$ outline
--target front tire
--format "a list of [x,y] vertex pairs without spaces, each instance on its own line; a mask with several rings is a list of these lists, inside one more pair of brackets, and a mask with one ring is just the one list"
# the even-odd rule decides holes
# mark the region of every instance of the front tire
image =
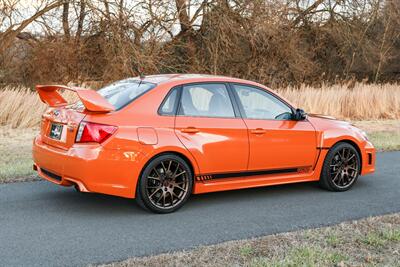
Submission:
[[329,151],[325,159],[323,166],[319,183],[322,188],[332,191],[340,192],[349,190],[356,182],[360,172],[361,164],[360,156],[358,152],[355,147],[348,143],[340,142],[333,146]]
[[173,154],[165,154],[152,159],[146,166],[142,173],[137,186],[136,199],[137,203],[143,208],[156,213],[170,213],[177,210],[183,206],[191,194],[193,185],[193,176],[190,168],[186,162],[181,158]]

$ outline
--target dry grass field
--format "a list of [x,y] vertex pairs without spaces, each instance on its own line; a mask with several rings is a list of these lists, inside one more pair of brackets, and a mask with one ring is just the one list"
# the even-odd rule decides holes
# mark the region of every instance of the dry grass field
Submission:
[[[325,86],[318,88],[303,86],[298,89],[292,88],[287,88],[276,91],[286,98],[296,106],[303,108],[306,112],[322,114],[334,116],[341,119],[352,120],[371,120],[394,119],[400,119],[400,85],[393,84],[375,85],[370,85],[359,83],[350,89],[343,85]],[[0,91],[0,125],[9,125],[14,128],[23,128],[35,126],[39,124],[40,117],[46,107],[40,100],[37,93],[26,88],[16,88],[8,87]],[[70,94],[67,96],[72,99],[74,97]]]
[[120,262],[100,266],[104,267],[156,266],[252,266],[256,267],[301,266],[392,266],[396,267],[400,266],[400,214],[393,214],[350,222],[346,222],[335,226],[284,233],[246,240],[231,241],[215,245],[200,247],[192,250],[169,253],[146,257],[130,259]]
[[345,86],[338,85],[328,86],[323,86],[319,88],[315,88],[303,85],[298,89],[287,88],[278,91],[296,106],[302,108],[309,113],[315,113],[333,116],[342,119],[355,121],[366,120],[400,119],[400,85],[396,84],[370,85],[359,83],[350,89]]
[[[26,128],[38,126],[40,121],[41,116],[46,109],[47,106],[43,103],[41,101],[37,93],[33,91],[28,88],[20,87],[7,87],[0,90],[0,125],[10,126],[12,128]],[[64,95],[68,100],[77,100],[75,95],[69,92],[65,92]]]

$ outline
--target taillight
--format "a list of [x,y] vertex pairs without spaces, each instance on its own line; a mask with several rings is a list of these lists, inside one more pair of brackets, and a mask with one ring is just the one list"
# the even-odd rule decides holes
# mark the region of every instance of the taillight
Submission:
[[94,142],[98,143],[102,143],[103,142],[113,134],[117,129],[117,127],[115,126],[100,124],[88,122],[81,122],[79,126],[76,138],[76,142],[79,143]]

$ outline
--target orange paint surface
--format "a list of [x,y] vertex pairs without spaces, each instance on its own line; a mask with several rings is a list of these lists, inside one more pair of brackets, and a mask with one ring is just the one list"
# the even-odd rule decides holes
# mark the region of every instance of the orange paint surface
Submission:
[[[144,81],[158,84],[154,88],[139,97],[122,109],[117,110],[96,92],[89,90],[73,89],[57,86],[41,86],[37,87],[41,100],[51,106],[42,117],[41,132],[33,141],[33,160],[40,176],[56,184],[67,186],[77,185],[83,192],[95,192],[131,198],[135,197],[137,183],[144,166],[157,155],[168,152],[172,152],[181,156],[190,163],[194,173],[194,183],[193,194],[280,184],[319,180],[323,162],[329,148],[338,142],[345,141],[354,145],[359,152],[362,166],[361,174],[372,173],[375,169],[375,148],[363,135],[361,131],[348,123],[318,116],[309,116],[303,121],[282,120],[247,119],[240,115],[232,118],[199,117],[175,115],[160,115],[158,111],[161,104],[172,88],[192,83],[237,83],[254,86],[273,93],[265,86],[249,81],[225,77],[202,75],[159,75],[146,77]],[[102,143],[76,143],[79,126],[82,122],[116,126],[116,131]],[[71,109],[57,91],[60,88],[76,91],[83,103],[85,110]],[[229,177],[230,173],[253,172],[280,169],[298,169],[290,173],[278,173]],[[60,141],[49,137],[54,122],[63,126]],[[223,179],[211,179],[213,174],[225,174]]]

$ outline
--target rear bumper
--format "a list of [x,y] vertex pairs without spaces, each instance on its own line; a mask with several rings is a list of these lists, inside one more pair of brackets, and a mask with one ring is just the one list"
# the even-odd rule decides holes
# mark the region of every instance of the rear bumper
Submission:
[[134,198],[135,194],[135,187],[141,168],[135,155],[140,152],[106,149],[98,144],[76,144],[67,150],[60,149],[43,143],[40,136],[34,139],[32,154],[33,152],[34,168],[38,170],[38,175],[43,178],[58,185],[67,186],[77,185],[82,192],[95,192],[125,197]]
[[371,143],[367,141],[365,144],[364,149],[361,150],[362,156],[361,154],[362,160],[362,165],[361,174],[363,175],[372,173],[375,171],[376,155],[376,151],[374,147]]

